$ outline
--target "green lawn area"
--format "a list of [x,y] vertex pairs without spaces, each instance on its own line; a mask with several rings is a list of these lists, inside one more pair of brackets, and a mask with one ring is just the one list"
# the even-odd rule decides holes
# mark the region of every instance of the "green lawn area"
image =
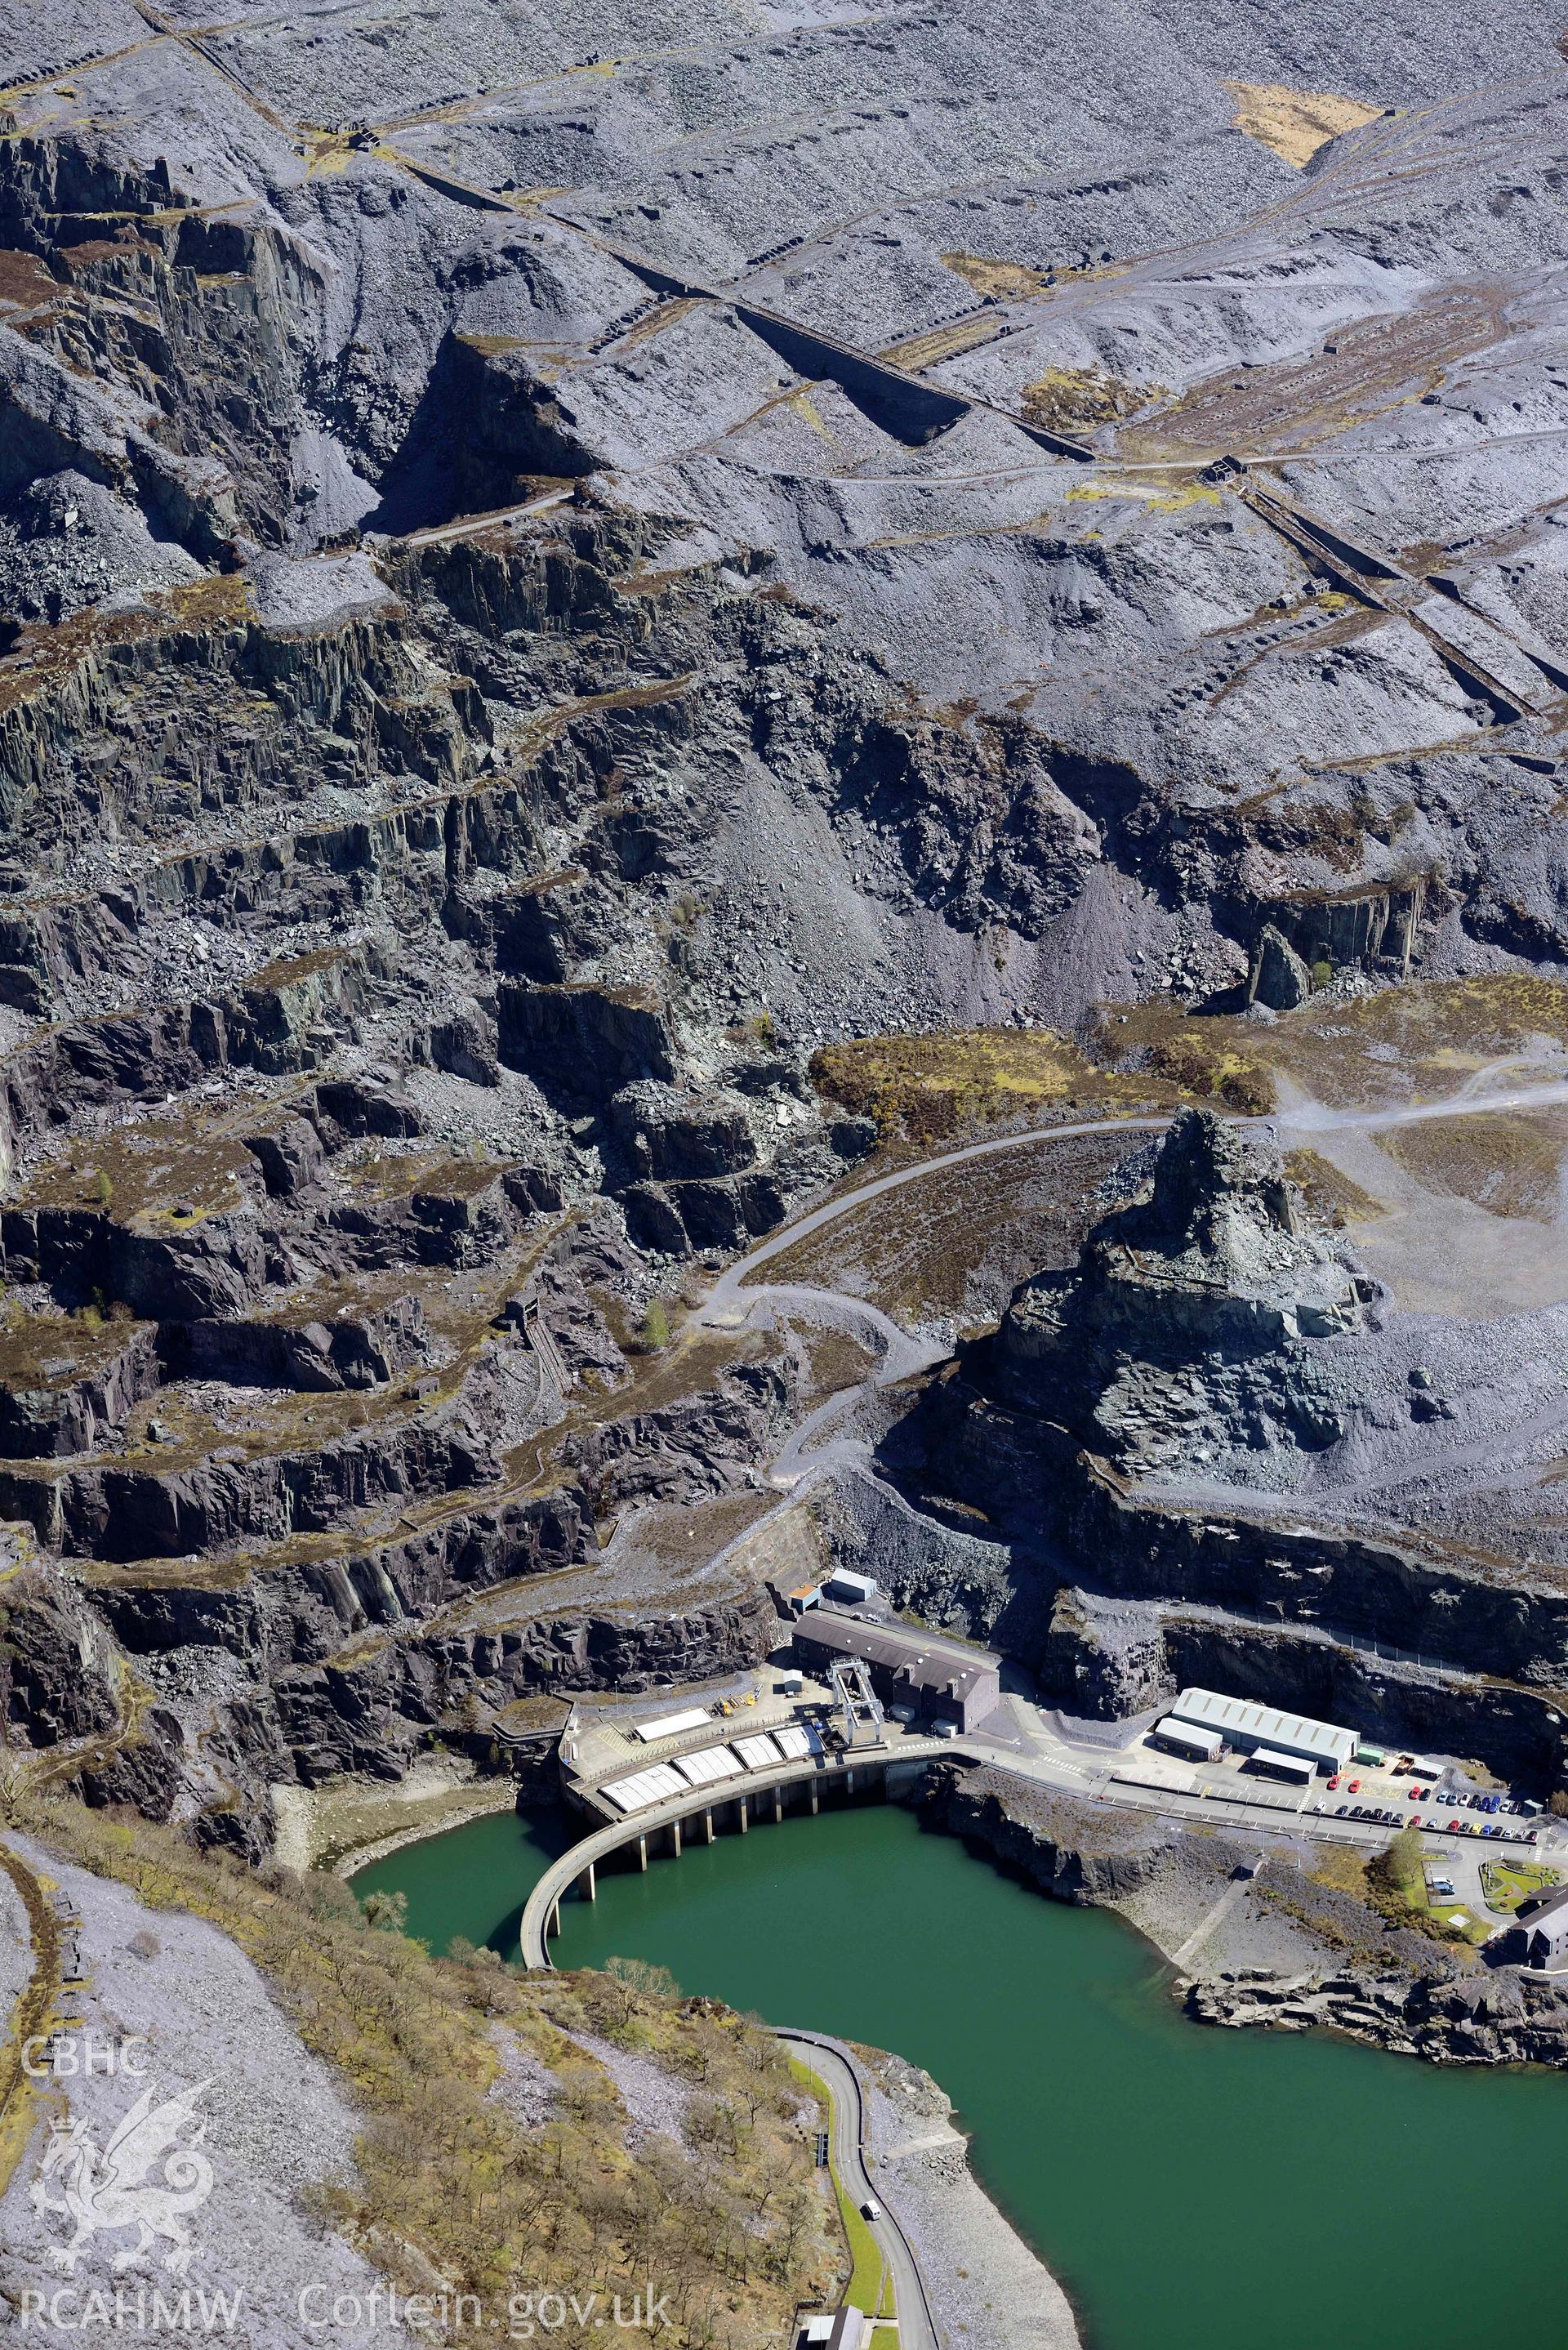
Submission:
[[[892,2287],[881,2254],[857,2202],[845,2189],[830,2159],[830,2172],[853,2262],[853,2272],[844,2298],[853,2306],[871,2315],[893,2315]],[[832,2113],[832,2094],[820,2077],[798,2057],[790,2057],[790,2069],[820,2101],[826,2113]]]
[[1484,1897],[1490,1909],[1506,1914],[1514,1912],[1524,1899],[1556,1885],[1560,1881],[1558,1873],[1539,1864],[1488,1862],[1481,1864],[1481,1881]]

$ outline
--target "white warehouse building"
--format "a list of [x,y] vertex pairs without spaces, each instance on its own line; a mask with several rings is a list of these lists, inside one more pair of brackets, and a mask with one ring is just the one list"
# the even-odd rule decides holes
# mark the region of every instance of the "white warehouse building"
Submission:
[[1161,1721],[1158,1734],[1179,1733],[1183,1727],[1219,1734],[1226,1743],[1247,1753],[1262,1748],[1274,1755],[1309,1763],[1314,1771],[1331,1774],[1350,1765],[1359,1742],[1357,1731],[1199,1688],[1189,1688],[1182,1691]]

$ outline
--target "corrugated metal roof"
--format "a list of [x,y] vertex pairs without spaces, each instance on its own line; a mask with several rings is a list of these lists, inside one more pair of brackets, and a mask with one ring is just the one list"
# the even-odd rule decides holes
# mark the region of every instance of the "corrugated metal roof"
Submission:
[[849,1617],[821,1607],[795,1624],[795,1643],[862,1659],[899,1673],[917,1688],[951,1691],[956,1697],[967,1693],[977,1682],[999,1670],[999,1660],[988,1652],[969,1649],[909,1627]]
[[1168,1710],[1173,1717],[1220,1730],[1231,1737],[1263,1742],[1288,1752],[1294,1749],[1331,1761],[1348,1760],[1357,1742],[1357,1733],[1351,1730],[1202,1689],[1192,1688],[1183,1690]]
[[746,1769],[753,1771],[775,1766],[784,1759],[777,1745],[768,1733],[761,1731],[733,1740],[733,1750]]

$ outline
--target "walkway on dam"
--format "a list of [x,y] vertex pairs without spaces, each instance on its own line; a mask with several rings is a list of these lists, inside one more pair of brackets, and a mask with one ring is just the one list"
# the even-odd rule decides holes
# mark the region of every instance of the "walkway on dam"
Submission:
[[748,1773],[744,1782],[699,1787],[593,1830],[552,1863],[530,1892],[520,1924],[520,1944],[523,1964],[533,1969],[549,1967],[548,1941],[559,1928],[559,1902],[575,1884],[590,1898],[595,1898],[597,1866],[618,1851],[634,1850],[644,1867],[655,1841],[660,1838],[678,1857],[688,1822],[698,1822],[704,1843],[713,1842],[721,1814],[733,1814],[737,1830],[745,1834],[757,1820],[782,1820],[788,1793],[805,1790],[815,1811],[824,1790],[851,1794],[868,1782],[883,1784],[888,1770],[961,1751],[962,1742],[910,1736]]

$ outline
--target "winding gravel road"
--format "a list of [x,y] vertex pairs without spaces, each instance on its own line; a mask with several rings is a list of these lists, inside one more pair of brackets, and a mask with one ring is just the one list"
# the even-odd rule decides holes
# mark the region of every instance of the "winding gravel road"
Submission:
[[[753,1276],[774,1260],[829,1225],[911,1183],[975,1160],[1049,1142],[1125,1132],[1130,1139],[1165,1131],[1172,1118],[1163,1114],[1098,1118],[1042,1126],[964,1145],[882,1174],[817,1207],[767,1238],[719,1275],[696,1319],[704,1326],[734,1328],[763,1305],[794,1310],[808,1320],[828,1325],[878,1350],[879,1360],[866,1380],[826,1399],[795,1429],[770,1471],[776,1485],[793,1487],[808,1467],[819,1470],[853,1456],[865,1457],[867,1447],[833,1432],[867,1396],[931,1366],[946,1350],[941,1341],[913,1336],[868,1301],[806,1284],[758,1282]],[[1276,1113],[1235,1118],[1236,1126],[1267,1129],[1283,1138],[1382,1130],[1437,1120],[1562,1107],[1568,1102],[1568,1077],[1499,1088],[1488,1083],[1503,1071],[1531,1067],[1528,1056],[1500,1059],[1470,1076],[1456,1094],[1444,1099],[1366,1108],[1336,1108],[1294,1091]],[[1272,1495],[1193,1481],[1149,1491],[1151,1500],[1273,1504],[1300,1515],[1309,1505],[1306,1497]],[[1364,1486],[1311,1497],[1332,1512],[1336,1500],[1375,1491],[1382,1480],[1368,1480]],[[1407,1482],[1423,1473],[1417,1462],[1386,1482]],[[1559,1415],[1568,1426],[1568,1403]]]

